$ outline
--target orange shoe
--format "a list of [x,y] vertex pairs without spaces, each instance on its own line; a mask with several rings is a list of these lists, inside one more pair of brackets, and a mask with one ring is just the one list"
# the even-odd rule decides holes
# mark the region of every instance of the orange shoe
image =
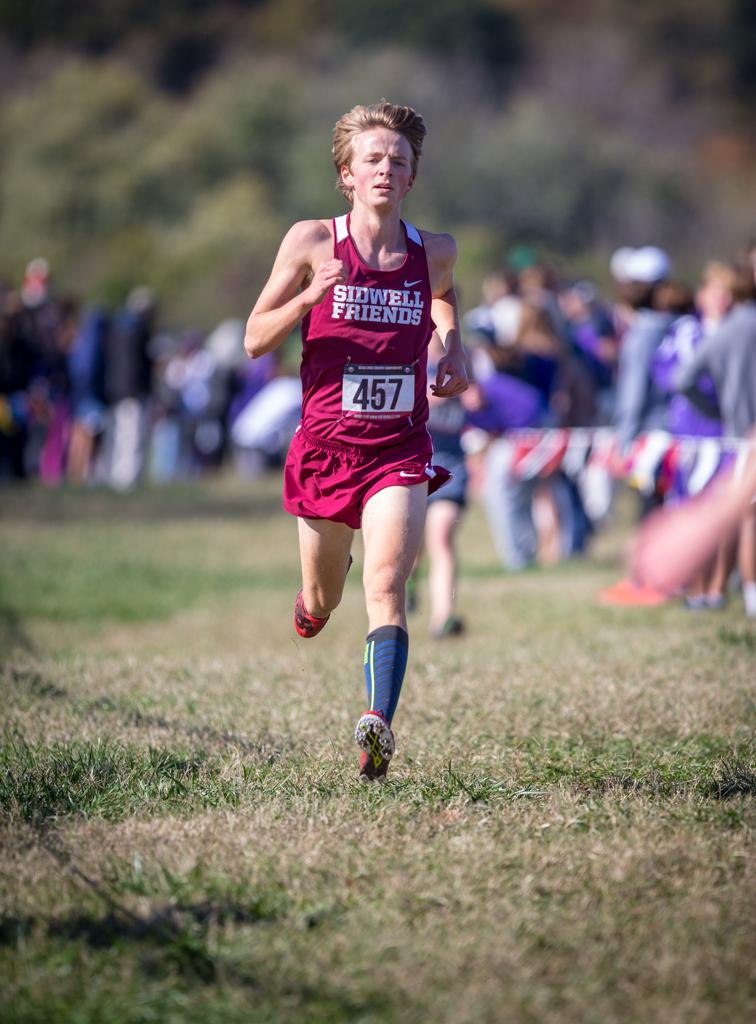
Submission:
[[600,604],[610,606],[643,607],[651,607],[663,605],[669,602],[671,598],[669,594],[634,582],[630,578],[625,578],[613,585],[600,591],[598,599]]

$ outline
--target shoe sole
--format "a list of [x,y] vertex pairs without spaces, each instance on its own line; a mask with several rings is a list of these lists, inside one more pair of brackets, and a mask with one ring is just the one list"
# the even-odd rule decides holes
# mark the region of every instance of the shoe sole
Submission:
[[[388,724],[380,715],[367,713],[360,718],[355,729],[355,741],[360,749],[365,752],[374,772],[381,768],[384,762],[388,765],[395,752],[395,742],[391,728]],[[385,781],[385,771],[379,776],[362,772],[360,776],[361,781]]]

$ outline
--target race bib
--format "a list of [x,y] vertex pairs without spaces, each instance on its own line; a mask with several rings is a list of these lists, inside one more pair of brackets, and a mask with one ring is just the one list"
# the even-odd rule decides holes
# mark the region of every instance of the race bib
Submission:
[[393,366],[370,366],[347,364],[343,374],[342,401],[342,413],[349,416],[368,419],[385,419],[411,415],[414,408],[415,394],[415,370],[413,365]]

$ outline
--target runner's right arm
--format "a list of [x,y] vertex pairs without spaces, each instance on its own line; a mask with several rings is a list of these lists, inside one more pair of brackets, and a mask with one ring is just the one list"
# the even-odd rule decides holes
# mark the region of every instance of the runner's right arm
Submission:
[[294,224],[282,242],[270,276],[247,321],[244,343],[245,352],[253,359],[279,347],[310,309],[319,302],[335,284],[344,280],[343,266],[340,260],[329,258],[333,243],[329,227],[322,221],[305,221]]

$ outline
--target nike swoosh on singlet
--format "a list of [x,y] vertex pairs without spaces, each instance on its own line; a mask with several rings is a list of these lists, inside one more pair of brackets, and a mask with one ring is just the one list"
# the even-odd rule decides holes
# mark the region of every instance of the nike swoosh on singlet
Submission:
[[417,471],[408,472],[404,471],[400,471],[399,475],[402,477],[415,477],[419,476]]
[[404,286],[405,288],[409,288],[420,283],[421,283],[422,279],[418,279],[418,280],[410,282],[407,282],[405,279]]

